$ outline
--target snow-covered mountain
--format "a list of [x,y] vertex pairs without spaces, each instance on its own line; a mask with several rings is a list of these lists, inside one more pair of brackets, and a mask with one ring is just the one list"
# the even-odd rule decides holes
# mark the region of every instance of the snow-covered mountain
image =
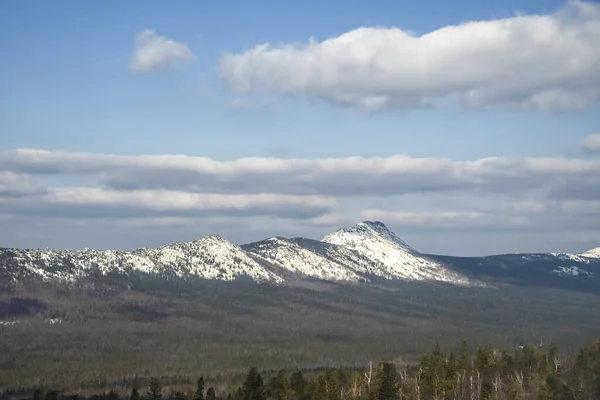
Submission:
[[366,221],[346,229],[341,229],[325,237],[323,241],[353,250],[364,257],[375,262],[376,268],[369,272],[375,275],[385,278],[398,278],[408,280],[430,280],[441,281],[459,284],[465,284],[469,282],[467,278],[448,269],[443,265],[425,257],[414,250],[387,228],[383,223]]
[[110,273],[128,274],[133,272],[182,277],[197,277],[209,279],[232,280],[245,275],[258,282],[264,281],[281,282],[281,278],[258,263],[237,245],[218,236],[212,235],[189,242],[175,243],[155,249],[138,249],[133,251],[95,250],[86,249],[76,251],[45,249],[26,250],[12,249],[0,249],[0,270],[14,280],[26,278],[40,278],[44,280],[74,281],[95,273],[103,275]]
[[580,256],[588,258],[600,259],[600,247],[599,247],[592,249],[584,253],[579,254]]
[[477,285],[489,278],[518,279],[529,282],[548,279],[561,284],[567,279],[573,285],[573,280],[588,279],[588,287],[600,274],[600,250],[596,249],[579,255],[565,254],[529,254],[463,258],[421,254],[410,247],[382,223],[365,221],[348,228],[338,230],[328,235],[321,241],[304,238],[288,238],[276,237],[245,245],[239,246],[216,235],[206,236],[190,242],[179,242],[153,249],[145,248],[129,251],[102,250],[0,249],[0,282],[16,282],[26,279],[40,279],[46,281],[74,282],[90,276],[117,274],[127,275],[141,273],[167,277],[213,279],[232,281],[242,277],[258,282],[282,283],[293,280],[310,279],[343,282],[361,282],[377,280],[436,281],[459,285]]
[[343,248],[316,241],[301,238],[289,239],[278,237],[274,237],[263,241],[242,246],[246,251],[259,255],[284,269],[301,276],[326,280],[345,281],[350,281],[354,282],[364,280],[357,268],[360,264],[368,265],[371,261],[361,257]]

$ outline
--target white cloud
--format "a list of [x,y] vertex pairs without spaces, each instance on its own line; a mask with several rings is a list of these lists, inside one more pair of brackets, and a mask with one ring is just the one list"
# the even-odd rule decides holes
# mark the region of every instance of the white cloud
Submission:
[[587,136],[583,144],[585,150],[592,153],[600,153],[600,134],[590,134],[592,135]]
[[42,193],[46,191],[45,187],[38,182],[32,177],[25,174],[8,171],[4,171],[0,170],[0,197],[5,196],[16,197]]
[[188,63],[193,60],[193,53],[185,44],[176,42],[156,34],[154,30],[145,30],[137,35],[135,40],[136,44],[132,58],[131,56],[129,67],[131,71],[143,73],[174,68]]
[[315,97],[333,103],[369,110],[438,106],[456,102],[468,107],[496,107],[550,109],[580,108],[600,101],[600,5],[570,0],[565,7],[554,14],[522,16],[496,20],[468,22],[443,28],[418,36],[398,28],[363,27],[320,42],[312,38],[307,44],[289,44],[276,47],[269,44],[262,44],[241,53],[224,55],[220,62],[221,73],[228,86],[239,92],[260,91]]
[[229,161],[218,161],[208,158],[183,155],[153,155],[125,156],[105,154],[72,153],[25,149],[0,152],[0,170],[43,175],[64,175],[68,174],[89,175],[99,183],[118,190],[152,190],[161,189],[203,193],[282,193],[304,195],[368,196],[373,195],[388,196],[413,193],[474,190],[497,193],[530,190],[538,190],[558,198],[600,196],[600,160],[557,158],[487,158],[471,161],[460,161],[444,158],[416,158],[400,155],[385,158],[377,157],[370,158],[358,157],[315,159],[246,158]]
[[558,234],[573,230],[587,230],[596,231],[600,241],[600,200],[583,201],[579,200],[545,200],[516,202],[485,198],[480,198],[477,205],[469,207],[463,207],[455,208],[449,207],[445,210],[425,211],[405,211],[378,209],[366,209],[361,212],[360,217],[365,220],[379,220],[396,227],[404,232],[442,231],[463,232],[487,232],[510,231],[515,232],[536,231],[540,232],[552,230]]
[[461,211],[457,212],[399,212],[376,209],[368,209],[362,211],[361,218],[365,220],[382,221],[392,224],[408,227],[414,226],[421,227],[425,226],[439,228],[443,226],[450,226],[457,228],[461,225],[467,225],[471,226],[485,221],[486,214],[478,212]]
[[[417,235],[447,232],[465,234],[475,235],[513,232],[517,235],[536,232],[548,239],[549,231],[559,236],[567,232],[586,233],[590,243],[595,233],[600,237],[600,159],[540,158],[488,158],[470,161],[460,161],[444,158],[417,158],[401,155],[382,158],[351,157],[318,159],[248,158],[226,161],[177,154],[167,155],[119,155],[26,150],[0,151],[0,215],[12,218],[10,224],[0,224],[0,238],[5,237],[9,243],[29,243],[37,222],[49,233],[54,219],[73,221],[62,246],[84,242],[81,231],[88,227],[88,241],[101,236],[102,242],[129,247],[151,237],[154,245],[210,233],[218,233],[239,241],[258,240],[270,235],[292,235],[318,238],[329,231],[367,219],[381,220],[395,229],[412,244],[411,237],[417,237],[415,248],[424,248]],[[143,238],[129,238],[121,232],[134,232],[145,227],[161,232],[144,234]],[[20,221],[18,236],[11,234],[15,221]],[[37,239],[54,242],[53,238],[46,237]],[[106,231],[99,235],[99,223]]]
[[335,199],[321,196],[305,196],[265,193],[261,194],[231,194],[191,193],[179,191],[159,190],[144,190],[122,191],[110,189],[83,187],[49,188],[47,193],[18,199],[8,199],[0,200],[0,212],[12,212],[18,214],[37,214],[71,216],[75,217],[144,216],[160,215],[173,216],[189,215],[193,216],[220,215],[252,215],[275,216],[290,218],[313,218],[330,212],[337,204]]

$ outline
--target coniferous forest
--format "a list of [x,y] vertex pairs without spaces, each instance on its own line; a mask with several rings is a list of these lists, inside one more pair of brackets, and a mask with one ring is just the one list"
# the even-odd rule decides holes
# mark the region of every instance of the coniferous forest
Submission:
[[523,346],[511,351],[485,347],[471,349],[465,340],[457,348],[446,351],[436,344],[431,351],[422,355],[417,363],[409,364],[394,360],[371,363],[362,369],[329,369],[318,371],[262,371],[252,366],[238,384],[226,384],[221,381],[200,377],[190,385],[173,382],[162,382],[160,377],[136,378],[126,385],[105,388],[96,392],[83,393],[63,391],[59,388],[16,388],[4,390],[0,398],[6,400],[210,400],[222,399],[249,400],[398,400],[500,400],[504,399],[591,400],[600,399],[600,339],[574,351],[563,351],[556,345]]

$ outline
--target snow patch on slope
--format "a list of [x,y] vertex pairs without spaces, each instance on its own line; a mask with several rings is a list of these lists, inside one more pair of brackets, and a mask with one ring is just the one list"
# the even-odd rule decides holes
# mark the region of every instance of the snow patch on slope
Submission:
[[588,258],[600,258],[600,247],[598,247],[590,250],[584,253],[579,254],[580,256]]
[[281,278],[267,270],[251,258],[238,246],[218,236],[207,236],[191,242],[176,243],[155,249],[139,249],[131,252],[110,250],[94,250],[86,249],[77,251],[45,249],[27,250],[10,249],[0,250],[0,267],[14,271],[22,278],[35,277],[45,280],[56,280],[66,282],[74,282],[95,272],[104,275],[113,272],[125,274],[135,272],[154,274],[174,275],[180,277],[196,277],[208,279],[233,280],[239,277],[246,276],[257,282],[265,281],[282,282]]
[[561,266],[556,269],[553,270],[553,272],[559,275],[564,276],[583,276],[592,277],[594,274],[590,272],[576,266],[572,266],[566,267]]
[[583,255],[584,254],[578,255],[579,254],[561,253],[551,253],[551,255],[563,261],[570,261],[589,264],[590,262],[590,258]]
[[297,243],[296,240],[277,237],[273,237],[264,241],[250,244],[245,246],[246,250],[259,255],[291,272],[305,276],[324,280],[337,281],[350,281],[355,282],[361,280],[361,276],[353,270],[342,264],[336,259],[328,258]]
[[457,284],[468,284],[469,280],[461,275],[449,270],[440,264],[421,256],[380,222],[365,221],[346,229],[339,230],[325,237],[322,241],[345,247],[355,251],[376,263],[378,267],[373,273],[384,278],[393,278],[409,280],[429,280],[442,281]]

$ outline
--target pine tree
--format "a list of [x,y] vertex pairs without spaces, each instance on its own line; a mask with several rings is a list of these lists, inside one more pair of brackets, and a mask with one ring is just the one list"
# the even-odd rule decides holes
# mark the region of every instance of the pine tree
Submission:
[[391,363],[382,363],[381,373],[379,377],[378,400],[398,400],[399,396],[398,389],[398,380],[397,371],[395,365]]
[[468,344],[465,340],[462,340],[460,346],[458,355],[457,370],[459,377],[459,383],[457,397],[460,398],[466,397],[471,394],[469,390],[470,388],[471,369],[472,365],[471,360]]
[[443,386],[444,382],[442,378],[444,360],[439,346],[437,342],[432,352],[421,357],[420,364],[420,380],[424,397],[429,399],[439,399],[443,391]]
[[455,355],[452,351],[445,363],[444,368],[444,393],[446,398],[453,398],[453,396],[457,390],[457,367]]
[[242,387],[244,397],[242,398],[245,400],[266,400],[266,394],[262,378],[255,367],[251,367],[247,374],[246,379]]
[[467,342],[463,340],[460,345],[458,361],[458,367],[459,371],[465,374],[470,372],[471,365],[471,361],[469,349]]
[[129,399],[132,400],[140,400],[140,397],[138,389],[135,386],[131,391]]
[[490,400],[492,397],[493,391],[493,387],[492,383],[488,380],[486,380],[482,382],[481,390],[479,399],[482,400]]
[[197,382],[196,392],[195,392],[193,400],[204,400],[204,385],[205,387],[204,378],[202,377],[200,377]]
[[47,400],[58,400],[59,396],[59,392],[56,390],[51,390],[47,392],[45,398]]
[[206,400],[216,400],[216,395],[215,391],[213,387],[209,387],[206,394]]
[[162,398],[162,388],[160,382],[157,378],[151,378],[150,380],[149,389],[146,395],[146,399],[149,400],[161,400]]
[[177,390],[173,395],[173,400],[187,400],[187,397],[183,391],[179,390]]
[[106,400],[119,400],[119,396],[117,392],[114,390],[112,390],[108,392],[106,396]]
[[271,378],[269,386],[270,397],[276,400],[283,400],[287,397],[288,387],[288,383],[287,378],[284,371],[279,371],[277,375]]
[[291,389],[296,393],[297,398],[301,398],[304,396],[306,389],[306,381],[301,371],[300,371],[293,373],[290,379],[290,385]]

